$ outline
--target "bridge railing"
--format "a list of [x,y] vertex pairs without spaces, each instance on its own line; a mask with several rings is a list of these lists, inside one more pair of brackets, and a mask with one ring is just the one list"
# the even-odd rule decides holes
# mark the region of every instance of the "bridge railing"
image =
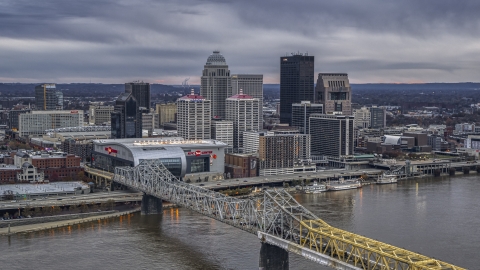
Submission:
[[[241,199],[228,196],[180,181],[167,170],[159,160],[142,160],[137,167],[116,167],[113,180],[134,189],[176,204],[259,236],[262,233],[286,240],[312,252],[333,262],[330,266],[348,264],[354,269],[403,269],[407,270],[428,269],[463,269],[453,265],[443,262],[358,235],[332,227],[298,203],[289,193],[282,189],[264,191],[259,195]],[[291,249],[290,251],[306,256],[301,250]]]

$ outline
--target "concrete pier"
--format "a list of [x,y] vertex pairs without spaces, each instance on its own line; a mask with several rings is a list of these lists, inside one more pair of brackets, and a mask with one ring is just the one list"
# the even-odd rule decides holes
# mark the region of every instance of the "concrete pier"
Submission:
[[143,198],[142,196],[141,210],[141,214],[144,215],[156,214],[160,214],[163,212],[162,207],[162,200],[150,195],[144,193]]
[[266,243],[261,243],[260,255],[259,262],[259,270],[289,270],[289,256],[288,251],[276,246]]

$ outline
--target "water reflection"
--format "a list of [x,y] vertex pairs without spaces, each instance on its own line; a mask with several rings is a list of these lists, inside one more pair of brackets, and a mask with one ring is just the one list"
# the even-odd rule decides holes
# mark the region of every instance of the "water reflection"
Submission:
[[[163,215],[152,216],[130,215],[39,232],[15,235],[10,237],[0,237],[0,246],[3,261],[19,263],[9,265],[9,269],[85,269],[90,268],[113,269],[258,269],[259,240],[255,236],[184,209],[167,209]],[[480,226],[480,217],[475,214],[480,203],[480,182],[476,176],[410,180],[391,185],[369,185],[361,189],[313,194],[293,194],[294,198],[331,225],[418,252],[475,270],[477,263],[476,251],[478,246],[472,236],[476,235]],[[291,269],[326,269],[297,256],[291,255]]]

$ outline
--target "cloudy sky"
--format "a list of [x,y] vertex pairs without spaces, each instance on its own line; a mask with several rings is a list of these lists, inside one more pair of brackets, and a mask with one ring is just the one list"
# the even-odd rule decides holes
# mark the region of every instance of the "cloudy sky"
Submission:
[[480,81],[480,0],[401,0],[274,0],[80,0],[76,1],[54,0],[1,0],[0,5],[0,82],[81,82],[122,83],[134,80],[142,80],[153,83],[180,84],[187,77],[191,84],[198,84],[203,66],[213,50],[220,50],[225,57],[232,73],[264,73],[265,83],[279,83],[279,57],[294,52],[307,52],[315,57],[315,72],[348,72],[352,83],[395,83]]

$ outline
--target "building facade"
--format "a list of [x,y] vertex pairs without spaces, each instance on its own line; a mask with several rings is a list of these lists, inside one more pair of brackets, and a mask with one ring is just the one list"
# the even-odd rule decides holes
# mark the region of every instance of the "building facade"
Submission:
[[233,151],[234,131],[233,123],[232,121],[222,120],[213,120],[212,123],[212,139],[220,141],[228,145],[225,149],[226,153],[229,153]]
[[255,130],[260,130],[263,126],[263,74],[235,74],[231,76],[231,86],[232,91],[231,96],[238,94],[242,91],[243,93],[259,100],[260,105],[258,109],[259,123],[259,127]]
[[182,97],[177,100],[177,126],[178,136],[188,140],[205,139],[211,139],[211,101],[206,99],[202,96],[195,94],[192,89],[191,94]]
[[226,119],[225,101],[231,92],[231,82],[230,71],[223,55],[221,55],[219,51],[213,51],[213,54],[209,56],[202,72],[201,82],[200,95],[211,101],[211,118]]
[[299,172],[316,171],[315,165],[310,165],[310,143],[311,145],[310,135],[306,134],[275,134],[273,135],[260,136],[259,141],[259,149],[260,175],[268,175],[291,174]]
[[25,109],[21,110],[13,110],[9,111],[9,128],[13,130],[18,130],[19,128],[19,115],[22,114],[28,113],[32,110],[28,109]]
[[136,100],[131,93],[122,93],[117,99],[114,108],[114,110],[111,114],[111,134],[112,138],[142,138],[142,117]]
[[249,154],[254,154],[258,153],[260,136],[264,136],[268,133],[264,131],[244,131],[243,134],[243,139],[244,153]]
[[369,108],[367,107],[362,107],[359,109],[354,109],[353,112],[354,117],[355,121],[355,127],[358,129],[363,129],[370,128],[371,122],[371,112]]
[[89,105],[89,124],[92,125],[102,125],[106,123],[110,123],[111,119],[111,114],[114,110],[114,106],[93,105]]
[[291,124],[292,103],[299,103],[302,101],[310,101],[314,104],[314,56],[309,56],[306,54],[292,54],[292,56],[288,56],[280,57],[280,123]]
[[224,162],[225,156],[224,149],[227,145],[222,142],[214,140],[187,140],[177,137],[164,138],[166,139],[152,140],[124,139],[108,140],[95,140],[92,156],[92,167],[112,172],[116,166],[137,166],[143,159],[153,159],[161,161],[170,172],[176,176],[186,179],[196,180],[200,177],[203,181],[207,176],[211,180],[223,179],[224,170]]
[[35,87],[35,100],[36,110],[63,110],[63,93],[56,89],[56,84],[42,84]]
[[23,114],[19,114],[19,136],[24,137],[32,135],[40,135],[45,134],[45,130],[51,129],[69,127],[76,127],[84,125],[83,119],[83,110],[78,110],[64,111],[58,110],[60,111],[32,111],[28,113]]
[[319,73],[315,90],[315,95],[316,103],[324,104],[324,114],[339,114],[350,115],[352,114],[351,101],[351,88],[349,83],[348,74],[344,73]]
[[137,102],[137,106],[140,107],[145,108],[150,111],[151,105],[151,100],[150,85],[149,83],[139,82],[132,82],[130,83],[126,83],[125,86],[125,93],[131,93]]
[[226,99],[227,111],[226,119],[233,122],[233,146],[234,152],[243,153],[244,149],[243,142],[243,132],[250,130],[258,130],[260,118],[258,114],[260,105],[259,100],[243,93],[240,88],[240,93]]
[[383,107],[372,106],[370,109],[370,128],[385,128],[386,126],[386,109]]
[[354,117],[347,115],[336,115],[312,114],[310,117],[310,121],[311,147],[311,154],[314,156],[330,156],[335,157],[349,155],[353,155],[354,151]]
[[301,134],[310,134],[309,123],[309,119],[310,115],[315,113],[319,114],[323,114],[323,104],[313,104],[309,101],[303,101],[300,103],[296,103],[292,104],[292,119],[291,126],[297,128]]
[[164,123],[167,123],[176,122],[176,119],[177,107],[175,103],[171,103],[169,104],[156,104],[156,113],[158,114],[159,118],[159,127],[163,127]]

